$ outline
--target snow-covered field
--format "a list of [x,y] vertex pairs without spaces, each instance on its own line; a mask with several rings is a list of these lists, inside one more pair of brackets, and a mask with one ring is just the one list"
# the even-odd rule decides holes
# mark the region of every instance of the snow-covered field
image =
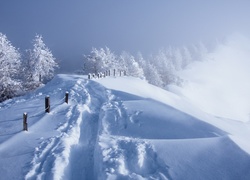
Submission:
[[[151,85],[142,80],[129,77],[111,77],[93,80],[88,80],[85,76],[71,75],[57,75],[49,84],[33,93],[0,104],[0,179],[89,179],[179,179],[183,180],[206,179],[250,179],[250,142],[250,126],[249,122],[217,117],[204,112],[187,98],[164,90]],[[44,113],[44,98],[49,94],[51,103],[51,113]],[[28,131],[22,131],[22,117],[24,112],[28,112]],[[70,96],[68,104],[64,103],[64,95],[67,90]]]

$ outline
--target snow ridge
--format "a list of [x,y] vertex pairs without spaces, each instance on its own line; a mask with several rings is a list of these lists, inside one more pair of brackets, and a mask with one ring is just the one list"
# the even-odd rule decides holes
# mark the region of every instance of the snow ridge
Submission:
[[[249,179],[250,157],[250,149],[248,144],[250,124],[238,122],[211,116],[196,109],[181,98],[154,87],[141,80],[128,77],[90,80],[83,76],[73,75],[58,75],[43,88],[26,96],[18,98],[10,102],[11,106],[7,103],[0,110],[1,115],[0,124],[0,175],[6,179],[53,179],[57,180],[66,179],[98,179],[102,180],[125,179],[219,179]],[[19,115],[24,112],[28,112],[29,131],[21,131]],[[52,104],[51,113],[44,113],[44,106],[40,106],[44,99],[44,95],[50,94]],[[69,92],[70,96],[68,104],[62,102],[65,91]],[[25,102],[25,106],[21,102]]]
[[125,106],[123,102],[120,98],[115,96],[110,90],[107,90],[108,97],[109,101],[105,103],[102,108],[100,114],[100,122],[102,123],[100,128],[98,141],[99,149],[98,147],[99,153],[96,157],[101,157],[103,158],[98,160],[102,162],[99,168],[99,179],[170,179],[168,168],[165,164],[160,162],[160,160],[155,152],[153,148],[147,141],[147,140],[119,135],[119,131],[126,129],[129,124],[129,122],[137,126],[138,126],[138,121],[131,119],[141,113],[137,111],[133,114],[128,114]]

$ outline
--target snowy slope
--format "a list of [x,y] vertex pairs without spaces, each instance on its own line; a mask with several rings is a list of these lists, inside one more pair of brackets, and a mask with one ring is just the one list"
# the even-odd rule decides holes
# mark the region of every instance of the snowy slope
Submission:
[[[215,117],[201,111],[189,103],[186,99],[151,85],[142,80],[129,77],[108,78],[93,80],[87,80],[85,76],[69,75],[57,75],[49,84],[33,93],[0,104],[0,173],[2,179],[250,179],[250,173],[250,148],[248,141],[250,134],[250,124],[242,122]],[[29,132],[22,131],[22,115],[24,111],[28,113]],[[51,98],[51,111],[48,115],[44,113],[44,98],[47,94]],[[69,90],[70,98],[68,104],[64,103],[64,93]]]

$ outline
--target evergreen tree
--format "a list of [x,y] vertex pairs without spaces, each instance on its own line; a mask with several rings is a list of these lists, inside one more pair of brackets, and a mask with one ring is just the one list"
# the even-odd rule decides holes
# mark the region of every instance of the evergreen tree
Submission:
[[21,83],[19,79],[20,68],[21,62],[21,56],[17,49],[14,47],[12,45],[5,35],[1,33],[0,34],[0,102],[13,97],[19,94],[21,90]]
[[52,53],[48,47],[45,44],[41,35],[36,35],[33,41],[33,48],[32,50],[28,50],[29,56],[29,58],[27,64],[28,78],[29,80],[34,82],[35,83],[41,83],[51,79],[53,77],[55,69],[56,67],[57,69],[58,65],[55,60]]
[[103,72],[108,70],[115,69],[119,67],[117,59],[115,54],[107,47],[103,48],[99,48],[101,49],[93,48],[92,49],[90,55],[85,55],[84,68],[84,73],[93,73],[97,74],[99,72]]
[[181,52],[179,48],[175,48],[174,50],[172,60],[173,58],[173,64],[175,68],[176,71],[178,71],[182,69],[183,58]]
[[163,82],[163,86],[165,86],[171,83],[174,83],[175,81],[175,70],[172,59],[170,58],[172,55],[170,57],[170,52],[172,53],[172,51],[168,51],[161,49],[158,53],[154,58],[153,63],[158,71],[161,78]]
[[130,54],[124,51],[120,56],[120,61],[124,63],[125,66],[124,69],[125,70],[127,75],[135,77],[144,78],[144,74],[143,70],[139,65],[137,61],[136,63],[135,57]]
[[157,70],[156,67],[152,64],[148,62],[145,66],[144,72],[146,80],[151,84],[152,84],[159,87],[163,87],[163,83],[164,84],[160,76],[160,75]]
[[143,57],[143,56],[141,52],[138,52],[136,58],[136,60],[141,68],[144,69],[146,66],[146,61]]
[[187,47],[185,45],[182,49],[183,59],[182,65],[182,69],[186,68],[192,61],[192,57],[191,53]]

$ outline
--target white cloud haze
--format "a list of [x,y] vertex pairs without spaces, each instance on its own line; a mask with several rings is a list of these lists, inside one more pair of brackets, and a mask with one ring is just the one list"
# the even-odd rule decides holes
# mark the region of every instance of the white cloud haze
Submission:
[[214,52],[209,54],[204,61],[191,64],[189,68],[181,73],[181,77],[185,79],[184,87],[181,92],[200,108],[207,112],[218,116],[245,121],[249,121],[250,105],[250,83],[249,81],[250,73],[249,69],[250,65],[250,40],[247,38],[239,34],[234,34],[223,44],[219,45]]
[[213,41],[217,38],[223,38],[234,32],[240,32],[248,35],[250,29],[248,19],[250,16],[249,6],[250,2],[246,0],[238,1],[231,0],[211,1],[199,1],[195,0],[185,1],[168,1],[164,0],[152,1],[139,0],[135,1],[131,0],[126,1],[108,0],[92,0],[94,1],[80,0],[71,1],[65,0],[51,0],[35,1],[25,0],[21,1],[17,0],[1,1],[0,12],[0,32],[5,33],[15,47],[23,49],[30,48],[32,39],[36,33],[43,35],[45,42],[52,51],[56,58],[64,62],[69,62],[61,67],[67,69],[77,68],[82,59],[82,54],[89,53],[92,47],[102,47],[107,46],[112,50],[118,52],[125,50],[134,53],[141,50],[143,54],[148,54],[161,48],[171,45],[175,46],[188,45],[193,43]]

